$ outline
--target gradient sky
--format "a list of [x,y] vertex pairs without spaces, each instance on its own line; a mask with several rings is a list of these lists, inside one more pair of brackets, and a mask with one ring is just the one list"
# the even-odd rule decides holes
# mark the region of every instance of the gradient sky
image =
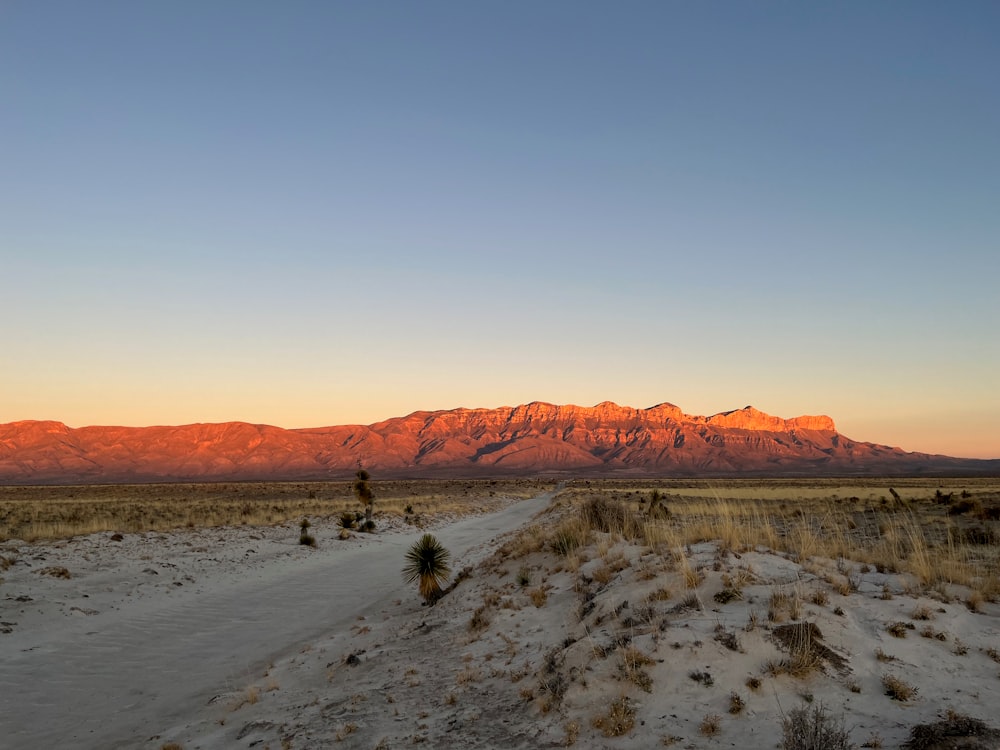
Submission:
[[330,2],[5,0],[0,15],[0,420],[53,419],[71,424],[171,424],[241,420],[291,427],[368,423],[420,409],[513,405],[534,400],[589,405],[605,400],[642,408],[667,400],[696,415],[752,405],[779,416],[826,413],[850,438],[966,457],[1000,457],[1000,5],[995,2]]

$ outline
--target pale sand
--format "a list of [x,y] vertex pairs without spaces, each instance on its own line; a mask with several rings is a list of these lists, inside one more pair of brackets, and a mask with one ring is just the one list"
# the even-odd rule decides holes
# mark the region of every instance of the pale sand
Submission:
[[[997,724],[1000,705],[1000,667],[984,650],[1000,647],[1000,606],[988,603],[978,615],[959,601],[906,596],[906,577],[851,570],[860,591],[841,597],[815,573],[838,575],[833,561],[804,567],[768,550],[721,556],[714,544],[695,545],[687,553],[704,578],[695,592],[703,610],[680,608],[688,594],[679,572],[663,564],[670,555],[623,543],[590,549],[591,559],[575,571],[556,569],[563,560],[548,552],[496,563],[489,540],[530,520],[548,501],[544,497],[434,530],[456,555],[455,569],[473,565],[473,574],[434,607],[425,607],[400,577],[404,551],[420,532],[408,528],[336,541],[333,524],[314,527],[318,550],[299,547],[296,528],[207,530],[128,536],[116,544],[106,533],[49,546],[0,545],[0,554],[20,559],[0,577],[0,621],[13,623],[0,638],[0,733],[4,747],[159,747],[175,741],[185,748],[386,748],[425,743],[429,747],[469,748],[562,746],[575,723],[578,748],[649,748],[673,736],[677,747],[773,748],[779,743],[781,715],[810,699],[844,715],[852,740],[859,745],[878,732],[885,747],[899,747],[915,724],[932,721],[948,708]],[[817,624],[826,645],[846,661],[805,678],[764,676],[763,664],[788,656],[775,643],[766,617],[770,595],[777,590],[807,598],[817,589],[829,591],[829,604],[802,604],[801,620]],[[635,726],[623,736],[607,738],[591,723],[624,695],[635,711]],[[625,641],[654,660],[641,668],[651,680],[647,693],[620,669]],[[754,575],[740,599],[721,605],[712,598],[722,587],[721,576],[749,567]],[[920,690],[915,700],[902,704],[883,694],[881,676],[892,673]],[[720,734],[705,738],[698,727],[708,713],[720,716]],[[68,581],[37,574],[40,568],[62,565],[74,575]],[[884,628],[892,620],[913,623],[905,638],[893,638]],[[485,599],[487,627],[473,633],[469,623]],[[606,584],[581,584],[608,565],[617,569]],[[736,652],[715,639],[720,626],[740,642]],[[732,690],[747,703],[740,715],[728,714]],[[928,607],[934,619],[914,622],[910,616],[919,604]],[[919,636],[926,626],[947,634],[944,641]],[[535,607],[529,592],[545,587],[546,602]],[[750,633],[743,628],[754,609],[762,624]],[[711,675],[711,686],[690,679],[693,670]],[[664,586],[673,593],[666,601],[647,597]],[[896,658],[888,664],[875,659],[877,647]],[[759,691],[745,686],[751,674],[763,679]],[[515,579],[523,566],[532,581],[524,587]]]

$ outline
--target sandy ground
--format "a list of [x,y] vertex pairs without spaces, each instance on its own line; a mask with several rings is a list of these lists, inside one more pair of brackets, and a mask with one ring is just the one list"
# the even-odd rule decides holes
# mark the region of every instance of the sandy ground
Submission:
[[[404,551],[420,532],[404,528],[335,541],[333,527],[315,527],[319,549],[299,547],[296,528],[204,530],[129,536],[116,543],[103,533],[50,546],[3,545],[0,554],[15,559],[1,587],[0,735],[4,747],[161,748],[171,741],[185,748],[388,748],[415,745],[456,748],[608,747],[773,748],[781,741],[781,716],[800,706],[823,706],[840,715],[855,745],[900,747],[915,724],[934,721],[949,709],[996,724],[1000,711],[1000,605],[986,603],[978,614],[964,606],[965,591],[918,592],[913,581],[842,562],[814,560],[804,565],[764,549],[735,554],[708,542],[682,550],[656,550],[602,538],[573,562],[546,550],[518,557],[498,548],[499,538],[531,520],[549,501],[544,495],[499,512],[442,525],[434,531],[471,575],[435,606],[426,607],[400,577]],[[810,622],[816,667],[801,678],[767,669],[790,658],[782,627]],[[886,695],[881,679],[888,673],[917,688],[916,696],[901,702]],[[798,603],[798,613],[771,606],[776,594]],[[716,596],[734,580],[741,581],[739,598]],[[59,566],[71,571],[69,580],[41,572]],[[855,591],[840,595],[835,583],[850,578]],[[685,583],[685,564],[698,574],[694,588]],[[717,716],[717,733],[708,736],[702,723]],[[885,629],[893,622],[904,623],[897,638]],[[621,736],[605,736],[617,719]],[[732,714],[734,692],[743,704]]]
[[[263,667],[333,632],[348,631],[356,617],[410,593],[400,575],[405,549],[423,532],[400,522],[374,535],[358,534],[341,541],[332,520],[309,529],[320,543],[316,550],[298,545],[298,527],[201,529],[168,533],[125,535],[118,542],[105,533],[44,545],[26,545],[11,540],[0,545],[0,555],[10,562],[0,588],[0,744],[5,748],[74,747],[138,747],[162,726],[187,717],[218,695],[250,684]],[[489,540],[520,525],[548,503],[547,495],[489,514],[469,516],[449,523],[439,518],[436,531],[464,564],[473,564],[490,550]]]

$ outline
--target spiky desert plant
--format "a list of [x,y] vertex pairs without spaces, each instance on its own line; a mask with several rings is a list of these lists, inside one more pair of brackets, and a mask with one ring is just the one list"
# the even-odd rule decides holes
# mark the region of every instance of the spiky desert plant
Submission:
[[648,516],[651,518],[662,518],[667,517],[671,514],[665,503],[665,496],[655,489],[651,493],[648,509]]
[[359,501],[363,504],[365,515],[365,523],[363,527],[366,531],[374,528],[373,513],[375,496],[369,484],[370,476],[368,472],[360,467],[356,473],[356,479],[353,486],[354,492]]
[[299,541],[300,545],[315,547],[316,545],[316,541],[314,537],[308,533],[308,529],[312,526],[308,518],[303,518],[300,524],[300,539]]
[[450,575],[450,554],[432,534],[424,534],[410,549],[406,554],[406,564],[403,570],[404,580],[408,583],[418,583],[420,595],[429,603],[433,604],[441,594],[441,585]]

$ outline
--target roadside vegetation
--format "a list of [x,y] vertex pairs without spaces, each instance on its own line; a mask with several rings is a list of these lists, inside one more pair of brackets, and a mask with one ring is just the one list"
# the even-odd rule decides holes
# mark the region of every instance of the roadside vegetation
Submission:
[[[647,482],[599,480],[573,482],[556,500],[556,510],[579,507],[581,512],[566,512],[564,521],[552,527],[550,546],[566,553],[586,543],[594,529],[663,549],[674,549],[701,542],[718,540],[723,549],[735,551],[764,548],[786,553],[803,562],[818,557],[862,563],[881,573],[909,573],[926,589],[953,583],[972,588],[968,607],[1000,598],[1000,480],[995,478],[941,479],[892,479],[872,480],[664,480]],[[844,574],[838,584],[848,590],[853,582]]]
[[[244,525],[267,526],[300,521],[304,516],[315,520],[353,515],[359,504],[354,488],[356,479],[327,482],[173,483],[165,484],[69,486],[0,486],[0,540],[17,539],[32,542],[108,531],[130,533],[188,528]],[[377,518],[399,517],[418,527],[442,515],[458,515],[498,508],[514,499],[527,499],[552,488],[555,483],[528,479],[493,480],[379,480]]]

